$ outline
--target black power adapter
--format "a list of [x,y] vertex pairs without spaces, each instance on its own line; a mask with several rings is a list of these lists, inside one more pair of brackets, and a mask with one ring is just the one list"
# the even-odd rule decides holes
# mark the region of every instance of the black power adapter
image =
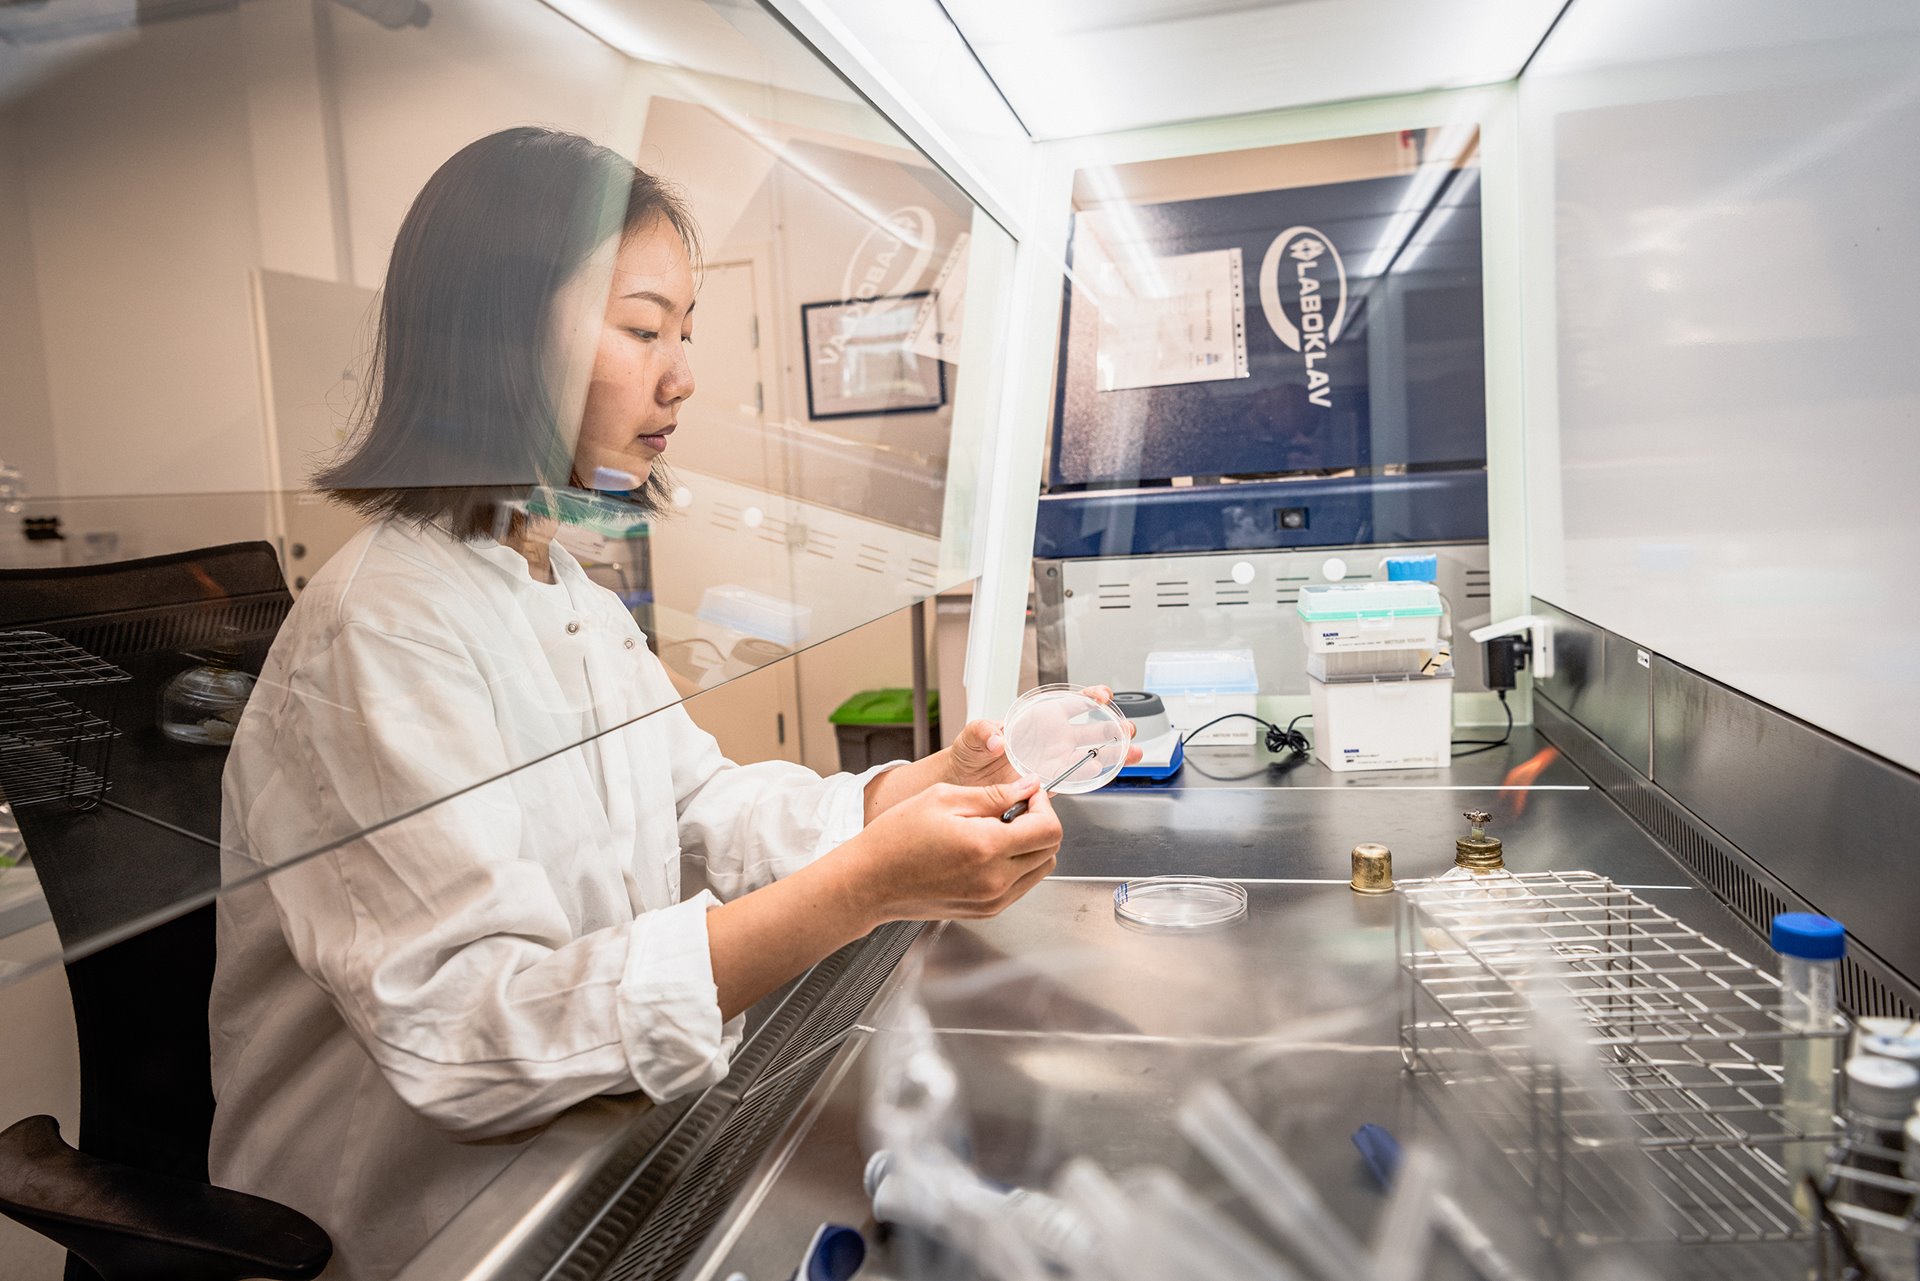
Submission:
[[1512,690],[1516,687],[1517,673],[1527,667],[1531,648],[1531,632],[1522,632],[1516,635],[1497,636],[1484,642],[1485,672],[1485,684],[1487,689],[1494,691]]

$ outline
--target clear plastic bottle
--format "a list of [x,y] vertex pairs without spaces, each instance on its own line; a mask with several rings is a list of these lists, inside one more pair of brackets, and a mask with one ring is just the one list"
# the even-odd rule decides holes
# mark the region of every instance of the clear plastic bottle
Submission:
[[215,644],[193,655],[201,661],[171,678],[161,692],[158,726],[168,738],[188,744],[222,746],[230,744],[255,684],[255,677],[238,667],[242,655],[237,635],[229,630]]
[[[1845,953],[1845,927],[1830,918],[1810,913],[1781,913],[1772,920],[1771,943],[1780,959],[1782,1021],[1789,1031],[1832,1033],[1837,1007],[1837,965]],[[1786,1038],[1782,1048],[1783,1122],[1792,1134],[1824,1136],[1833,1132],[1837,1038],[1829,1035]],[[1783,1150],[1783,1165],[1792,1186],[1795,1206],[1810,1223],[1816,1210],[1804,1181],[1823,1178],[1828,1139],[1817,1137],[1788,1141]]]
[[[1419,675],[1454,676],[1453,649],[1453,617],[1450,599],[1443,593],[1437,593],[1442,612],[1438,627],[1438,643],[1435,649],[1425,654],[1417,670]],[[1438,554],[1386,557],[1382,562],[1388,581],[1419,581],[1433,583],[1438,588]]]
[[963,1245],[970,1234],[966,1229],[993,1224],[1020,1235],[1041,1261],[1070,1271],[1083,1268],[1093,1256],[1095,1243],[1089,1226],[1076,1209],[1054,1197],[1025,1188],[993,1188],[960,1165],[931,1164],[904,1178],[894,1174],[893,1154],[882,1149],[871,1157],[862,1176],[877,1221],[914,1228],[951,1244]]

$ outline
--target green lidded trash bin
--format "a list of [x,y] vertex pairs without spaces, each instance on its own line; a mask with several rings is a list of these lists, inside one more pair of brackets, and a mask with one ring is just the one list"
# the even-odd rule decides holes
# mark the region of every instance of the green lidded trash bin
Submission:
[[[840,764],[843,771],[856,773],[886,761],[914,759],[912,690],[901,688],[863,690],[847,700],[830,715],[830,722],[835,726]],[[928,692],[929,743],[937,746],[940,740],[937,691]]]

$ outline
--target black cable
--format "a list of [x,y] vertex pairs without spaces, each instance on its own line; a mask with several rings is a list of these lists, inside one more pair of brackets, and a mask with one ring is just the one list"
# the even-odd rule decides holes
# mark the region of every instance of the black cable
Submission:
[[1307,759],[1310,754],[1310,745],[1305,735],[1296,731],[1295,727],[1300,721],[1311,719],[1311,714],[1303,714],[1294,718],[1285,729],[1254,715],[1246,713],[1228,713],[1210,720],[1196,729],[1185,732],[1184,742],[1190,743],[1207,729],[1224,721],[1239,718],[1252,720],[1265,728],[1264,743],[1267,750],[1277,755],[1289,751],[1296,753],[1299,759]]
[[1506,690],[1500,690],[1497,694],[1506,717],[1505,731],[1499,740],[1464,739],[1452,740],[1452,746],[1467,746],[1470,750],[1451,753],[1456,759],[1495,749],[1507,745],[1510,739],[1514,723],[1512,709],[1507,701]]

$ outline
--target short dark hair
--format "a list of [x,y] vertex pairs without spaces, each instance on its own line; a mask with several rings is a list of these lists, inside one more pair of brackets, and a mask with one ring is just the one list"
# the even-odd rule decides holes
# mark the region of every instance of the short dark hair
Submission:
[[[556,295],[600,245],[665,219],[698,262],[698,231],[678,190],[610,150],[575,134],[524,126],[495,133],[469,144],[440,166],[416,197],[400,228],[389,260],[373,356],[374,373],[342,453],[315,472],[315,486],[368,515],[442,524],[463,539],[495,532],[499,507],[541,486],[568,484],[573,459],[548,374],[548,331]],[[632,501],[654,513],[670,488],[658,464]]]

